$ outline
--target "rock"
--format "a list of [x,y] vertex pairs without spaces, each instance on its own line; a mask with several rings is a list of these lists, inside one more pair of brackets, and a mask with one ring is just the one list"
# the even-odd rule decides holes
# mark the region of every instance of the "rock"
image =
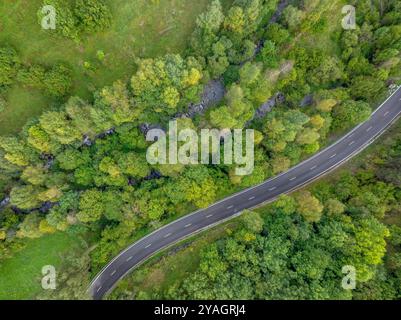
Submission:
[[275,95],[256,110],[255,114],[254,119],[259,119],[263,118],[266,114],[270,112],[276,104],[276,101],[277,95]]
[[8,195],[7,197],[3,199],[0,203],[0,209],[6,206],[10,203],[10,198]]
[[149,180],[158,179],[162,178],[162,176],[159,172],[152,170],[151,174],[149,174],[146,178],[145,176],[144,180]]
[[155,129],[164,130],[162,126],[158,124],[152,124],[144,123],[139,126],[139,129],[143,134],[145,137],[149,131],[153,129]]
[[96,136],[97,139],[102,139],[110,135],[115,133],[115,128],[112,128]]
[[137,180],[133,178],[129,178],[128,181],[128,185],[130,186],[134,186],[138,184],[138,181]]
[[311,94],[307,95],[303,98],[303,99],[300,104],[301,107],[306,107],[312,105],[314,100],[313,99],[313,95]]
[[190,104],[187,112],[178,114],[174,117],[177,118],[186,117],[191,119],[198,115],[203,113],[210,107],[215,105],[224,99],[225,93],[225,88],[224,83],[220,80],[211,80],[205,87],[202,96],[201,102],[197,104]]
[[277,9],[275,13],[273,15],[269,22],[269,24],[272,24],[277,22],[281,16],[284,10],[288,5],[289,4],[289,0],[281,0],[277,7]]
[[93,143],[90,139],[89,136],[85,135],[84,134],[84,139],[82,145],[90,147],[90,145],[91,147]]
[[44,202],[46,203],[43,203],[39,210],[40,212],[45,213],[49,212],[53,207],[57,205],[57,203],[48,202]]
[[205,86],[204,91],[202,97],[202,104],[207,108],[212,106],[220,102],[224,97],[226,92],[225,89],[224,83],[220,80],[212,80]]
[[276,102],[277,104],[281,104],[285,102],[286,100],[285,95],[282,93],[278,93],[276,97]]
[[54,163],[55,159],[54,155],[42,153],[40,156],[40,159],[44,161],[45,161],[44,166],[45,169],[50,169]]

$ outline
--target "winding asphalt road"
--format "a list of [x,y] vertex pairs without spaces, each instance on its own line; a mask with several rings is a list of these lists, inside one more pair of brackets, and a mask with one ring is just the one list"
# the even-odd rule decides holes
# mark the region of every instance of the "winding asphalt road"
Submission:
[[358,126],[332,145],[284,173],[277,176],[255,187],[243,191],[216,203],[208,208],[194,212],[159,229],[130,246],[113,259],[96,277],[90,285],[89,292],[94,299],[102,299],[116,284],[122,278],[134,268],[156,253],[174,244],[183,239],[237,216],[245,209],[254,208],[262,204],[274,201],[278,196],[289,193],[317,179],[345,162],[368,146],[392,124],[396,121],[401,114],[401,87],[391,96],[372,114],[370,119]]

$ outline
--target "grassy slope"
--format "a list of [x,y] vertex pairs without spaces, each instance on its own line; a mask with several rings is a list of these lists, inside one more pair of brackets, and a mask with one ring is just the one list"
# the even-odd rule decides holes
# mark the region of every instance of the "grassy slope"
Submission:
[[[74,69],[74,88],[72,93],[88,99],[91,97],[90,92],[97,88],[107,85],[118,79],[125,79],[134,72],[133,56],[152,57],[170,52],[175,53],[181,52],[186,48],[188,39],[195,25],[196,17],[205,10],[210,0],[187,1],[179,0],[107,0],[113,11],[114,21],[112,27],[106,31],[83,39],[82,43],[78,44],[73,41],[53,36],[47,31],[41,30],[36,14],[42,4],[42,0],[1,0],[0,5],[0,44],[8,42],[17,48],[24,63],[38,63],[49,65],[62,61],[67,63]],[[40,115],[43,110],[49,107],[51,100],[43,96],[42,92],[35,92],[22,88],[14,88],[7,94],[8,104],[5,111],[0,114],[0,135],[17,132],[29,117]],[[97,50],[102,50],[107,56],[101,64],[96,58]],[[88,71],[83,67],[84,62],[90,62],[95,71]]]
[[0,286],[0,300],[11,299],[11,300],[28,299],[34,298],[35,295],[41,291],[42,267],[46,265],[52,265],[56,267],[56,272],[61,260],[63,253],[79,246],[79,242],[77,237],[60,232],[55,234],[49,235],[41,238],[28,241],[27,246],[16,254],[13,258],[7,259],[0,264],[0,273],[1,277]]

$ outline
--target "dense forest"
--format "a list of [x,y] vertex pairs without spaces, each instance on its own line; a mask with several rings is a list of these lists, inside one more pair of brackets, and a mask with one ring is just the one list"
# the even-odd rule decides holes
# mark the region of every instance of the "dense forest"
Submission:
[[[401,178],[400,173],[401,139],[400,124],[383,137],[380,144],[372,146],[344,169],[339,169],[328,178],[290,196],[282,196],[274,203],[253,211],[247,211],[230,227],[221,226],[218,240],[209,240],[207,236],[191,242],[187,250],[181,249],[177,264],[177,252],[173,251],[168,259],[155,259],[136,271],[119,285],[109,299],[276,299],[389,300],[401,298]],[[193,246],[200,246],[195,254],[201,257],[194,259],[195,267],[182,267],[180,263],[191,260]],[[351,287],[344,288],[344,282],[349,274],[345,268],[353,268],[355,277]],[[176,274],[172,277],[166,276],[170,271]],[[160,279],[157,284],[153,278]],[[150,287],[147,281],[153,281]]]
[[[332,181],[319,182],[308,191],[304,190],[292,196],[283,196],[274,204],[257,212],[246,213],[241,219],[241,226],[232,234],[206,247],[202,251],[198,270],[164,292],[155,291],[151,297],[139,292],[137,298],[202,299],[352,299],[384,300],[401,298],[401,227],[396,225],[386,226],[382,221],[385,216],[400,216],[401,183],[399,170],[401,141],[399,133],[397,139],[393,141],[391,156],[381,158],[382,163],[365,165],[354,173],[344,172]],[[345,290],[342,281],[346,275],[342,272],[345,265],[355,267],[356,277],[355,290]]]
[[[327,144],[331,135],[343,132],[368,118],[373,108],[388,94],[389,88],[400,82],[401,20],[401,1],[353,1],[357,9],[357,29],[341,30],[341,1],[323,0],[295,1],[281,12],[276,11],[278,1],[252,0],[237,0],[226,10],[215,0],[199,18],[185,55],[173,54],[151,59],[136,59],[137,70],[129,82],[119,81],[96,92],[91,102],[74,96],[28,123],[19,135],[0,137],[0,215],[0,253],[5,258],[24,245],[24,239],[36,238],[59,231],[73,232],[87,230],[95,234],[97,246],[88,256],[66,258],[65,268],[72,279],[59,289],[60,298],[82,297],[82,288],[97,271],[138,235],[160,226],[178,216],[209,205],[220,198],[282,172]],[[237,235],[205,250],[201,270],[194,277],[168,293],[173,297],[224,298],[350,298],[337,287],[338,266],[348,261],[363,270],[363,280],[369,283],[385,252],[385,238],[391,234],[380,222],[388,203],[396,202],[397,192],[394,182],[382,183],[348,175],[338,182],[342,186],[327,186],[319,192],[304,192],[292,197],[283,197],[264,219],[254,215],[244,217],[249,220]],[[222,165],[217,166],[149,165],[145,159],[147,146],[143,128],[153,126],[165,127],[171,118],[177,118],[181,128],[254,128],[257,132],[254,173],[244,177],[236,176],[233,167]],[[18,62],[18,51],[5,45],[0,50],[0,86],[3,91],[14,81],[42,86],[50,94],[62,96],[69,91],[68,69],[59,65],[47,71],[39,66],[25,67]],[[69,22],[82,34],[107,27],[111,16],[105,7],[82,11],[60,6],[67,19],[61,36],[80,37],[69,33]],[[225,99],[191,118],[184,115],[190,106],[200,103],[208,83],[216,79],[225,84]],[[274,105],[272,112],[261,112],[265,104],[272,101]],[[399,293],[394,285],[386,294],[394,298]],[[394,236],[396,245],[399,230],[394,227]],[[334,11],[340,21],[330,21]],[[318,46],[322,37],[327,39],[324,46]],[[101,19],[93,23],[91,16]],[[399,265],[399,256],[393,262]]]

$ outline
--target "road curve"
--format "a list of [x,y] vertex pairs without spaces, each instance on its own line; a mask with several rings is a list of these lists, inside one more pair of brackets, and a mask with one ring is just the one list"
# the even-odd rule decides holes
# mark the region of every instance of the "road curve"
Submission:
[[272,178],[257,186],[245,190],[216,203],[208,208],[200,210],[179,219],[157,230],[133,244],[123,251],[108,264],[93,280],[88,290],[91,296],[97,300],[102,299],[117,283],[121,279],[134,268],[156,253],[172,245],[185,238],[239,215],[245,209],[249,209],[274,200],[280,195],[289,193],[317,179],[345,162],[368,146],[392,124],[396,121],[401,114],[401,87],[385,101],[371,116],[369,120],[359,125],[332,145],[284,173]]

